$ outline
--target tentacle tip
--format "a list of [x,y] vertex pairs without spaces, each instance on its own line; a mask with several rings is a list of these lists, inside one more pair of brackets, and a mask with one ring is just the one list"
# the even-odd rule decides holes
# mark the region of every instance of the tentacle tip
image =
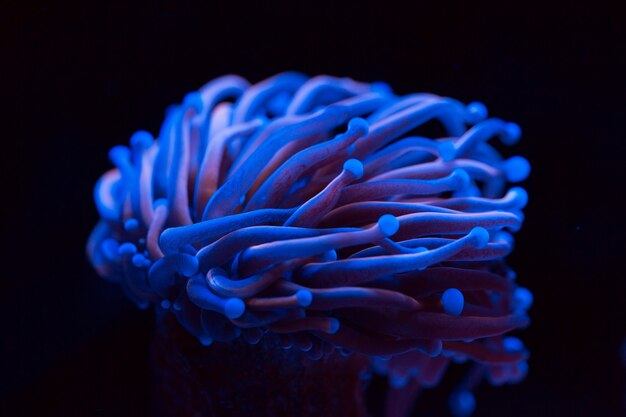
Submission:
[[493,240],[497,242],[501,242],[507,245],[512,248],[514,245],[514,238],[512,234],[508,232],[503,230],[500,230],[493,233]]
[[471,124],[475,124],[485,119],[488,115],[488,111],[486,107],[483,103],[479,102],[473,102],[468,104],[466,108],[466,119],[467,123]]
[[464,306],[464,297],[462,293],[458,289],[454,288],[450,288],[443,292],[441,299],[442,304],[445,312],[450,315],[454,316],[458,316],[462,313]]
[[390,214],[386,214],[381,216],[378,221],[378,225],[381,231],[384,235],[388,237],[394,235],[399,229],[400,224],[397,218]]
[[373,92],[378,93],[384,96],[390,96],[394,94],[392,88],[389,84],[382,81],[376,81],[371,84],[371,88]]
[[124,229],[128,232],[134,232],[138,230],[139,228],[139,224],[138,220],[134,218],[130,218],[124,222]]
[[118,241],[112,238],[107,238],[102,241],[101,245],[101,249],[104,255],[111,260],[117,258],[119,254],[119,246],[120,246]]
[[514,290],[513,297],[513,306],[514,310],[525,312],[532,306],[534,299],[532,292],[526,288],[522,287],[518,287]]
[[455,159],[456,149],[452,141],[446,140],[447,141],[438,142],[438,147],[437,145],[439,155],[444,162],[449,162]]
[[157,210],[156,209],[161,206],[167,207],[168,206],[168,202],[167,199],[162,198],[158,198],[160,199],[155,200],[153,204],[153,209]]
[[443,344],[441,340],[436,340],[434,344],[426,349],[421,349],[422,352],[433,358],[437,357],[442,353],[443,349]]
[[485,228],[481,227],[474,227],[470,233],[471,237],[475,240],[475,247],[479,249],[486,247],[490,239],[489,232]]
[[331,249],[323,254],[322,259],[323,262],[332,262],[337,260],[338,259],[338,255],[336,251],[337,250]]
[[160,302],[161,309],[162,308],[166,310],[170,308],[171,306],[171,302],[169,300],[165,299]]
[[356,159],[349,159],[344,163],[343,168],[344,170],[348,172],[358,180],[358,179],[362,178],[363,174],[363,166],[362,162]]
[[527,206],[528,200],[528,194],[524,188],[520,187],[513,187],[510,191],[514,196],[516,202],[516,206],[518,209],[522,209]]
[[154,137],[148,132],[144,130],[139,130],[132,135],[130,139],[130,144],[133,149],[146,149],[153,145],[154,141]]
[[159,246],[167,252],[172,252],[175,250],[171,248],[170,249],[169,245],[175,246],[174,244],[176,236],[176,232],[174,228],[167,228],[161,232],[161,233],[158,237]]
[[514,156],[506,161],[504,168],[506,177],[508,181],[513,182],[520,182],[525,180],[529,176],[531,168],[528,160],[520,156]]
[[211,337],[204,336],[200,336],[199,338],[199,342],[204,346],[209,346],[213,343],[213,339],[209,338]]
[[524,349],[524,344],[519,338],[511,336],[503,338],[502,343],[504,350],[510,352],[522,352]]
[[267,107],[270,113],[277,115],[284,114],[286,109],[289,105],[291,99],[291,95],[285,91],[276,94],[275,96],[271,98],[269,102],[267,103]]
[[225,302],[224,308],[224,312],[227,317],[231,319],[236,319],[242,316],[245,311],[245,303],[241,299],[237,298],[231,298]]
[[138,254],[133,255],[132,260],[133,265],[138,268],[145,267],[146,265],[146,259],[143,254],[142,254],[136,253]]
[[475,397],[470,391],[466,390],[462,390],[452,394],[449,400],[449,407],[451,412],[454,417],[467,417],[471,416],[474,411],[476,404]]
[[429,251],[428,248],[424,247],[416,247],[418,248],[413,249],[413,253],[425,253]]
[[394,389],[399,390],[403,388],[408,384],[409,380],[409,379],[408,375],[402,375],[394,373],[392,373],[391,375],[390,373],[388,380],[390,387]]
[[185,253],[185,263],[181,269],[181,274],[186,277],[191,277],[197,273],[199,268],[199,259],[194,256]]
[[348,131],[352,131],[359,134],[361,136],[362,136],[368,133],[369,129],[369,124],[365,119],[357,117],[350,120],[348,124]]
[[513,122],[508,122],[504,128],[505,132],[501,138],[502,142],[507,145],[513,145],[517,143],[521,137],[522,133],[521,127],[517,124]]
[[130,150],[126,146],[120,145],[116,145],[110,149],[108,155],[109,159],[112,163],[118,165],[121,160],[126,159],[130,157]]
[[313,297],[311,291],[307,290],[298,290],[296,293],[296,298],[298,302],[298,304],[302,307],[308,307],[312,302]]
[[463,190],[468,188],[471,183],[471,179],[469,175],[466,170],[462,169],[455,169],[452,174],[452,179],[453,177],[456,184],[456,190]]
[[189,93],[184,97],[183,104],[185,108],[193,108],[196,113],[201,113],[203,106],[203,102],[201,98],[201,94],[198,92]]
[[338,319],[334,318],[333,317],[330,321],[330,323],[328,331],[329,334],[333,334],[337,333],[340,328],[340,323]]
[[134,244],[129,242],[125,242],[119,246],[118,251],[119,255],[125,256],[129,256],[133,255],[137,253],[137,249],[135,245]]

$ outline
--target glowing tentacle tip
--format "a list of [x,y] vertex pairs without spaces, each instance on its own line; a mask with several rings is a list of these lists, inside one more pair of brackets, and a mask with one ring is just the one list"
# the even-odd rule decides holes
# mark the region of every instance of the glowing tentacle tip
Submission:
[[335,261],[338,259],[338,255],[336,251],[337,250],[332,249],[334,250],[330,250],[324,253],[322,259],[323,262],[330,262]]
[[502,341],[503,347],[506,351],[513,352],[520,352],[524,350],[524,344],[519,338],[511,336],[512,337],[505,337]]
[[302,307],[307,307],[311,304],[313,297],[311,291],[307,290],[298,290],[296,293],[296,298],[298,302],[298,304]]
[[463,190],[467,188],[471,183],[471,179],[468,173],[463,169],[455,169],[452,174],[452,176],[454,179],[456,186],[455,188],[458,190]]
[[169,300],[165,299],[163,300],[162,300],[160,304],[161,308],[165,309],[169,309],[171,306],[171,302]]
[[382,95],[391,95],[393,94],[393,90],[391,86],[387,83],[382,81],[377,81],[373,83],[372,83],[371,87],[372,91],[378,93]]
[[356,180],[360,179],[363,175],[363,165],[360,160],[354,159],[349,159],[344,163],[343,168],[344,170],[348,172],[355,177]]
[[455,159],[456,149],[452,141],[447,140],[438,143],[437,147],[438,149],[439,155],[444,162],[449,162]]
[[203,103],[201,98],[201,94],[197,92],[191,92],[193,93],[188,93],[185,97],[183,103],[185,107],[189,108],[193,108],[196,112],[196,113],[200,113],[201,112],[203,107]]
[[212,339],[208,337],[202,336],[203,337],[199,337],[199,339],[200,343],[204,346],[209,346],[213,343],[213,339]]
[[139,228],[139,224],[138,220],[134,218],[130,218],[124,222],[124,229],[128,232],[134,232],[138,230]]
[[109,158],[113,164],[118,165],[122,160],[130,157],[130,150],[126,146],[120,145],[116,145],[110,149],[108,154]]
[[486,107],[483,103],[479,102],[473,102],[468,104],[466,108],[467,113],[466,118],[467,123],[471,124],[475,124],[485,119],[488,115],[488,111]]
[[142,254],[136,253],[138,254],[133,255],[132,260],[133,265],[134,265],[139,268],[142,267],[146,266],[146,259],[144,255]]
[[441,299],[442,304],[445,312],[450,315],[454,316],[458,316],[462,313],[464,306],[464,297],[462,293],[458,289],[454,288],[450,288],[443,292]]
[[528,194],[524,188],[520,187],[514,187],[509,191],[513,193],[514,193],[517,204],[516,205],[518,209],[522,209],[527,205],[528,201]]
[[155,200],[153,204],[153,208],[156,210],[158,207],[163,206],[167,207],[168,206],[168,202],[166,199],[162,198]]
[[471,230],[470,234],[473,238],[475,242],[475,247],[479,249],[486,247],[489,241],[490,237],[489,232],[485,228],[481,227],[476,227]]
[[532,292],[526,288],[519,287],[514,290],[513,297],[513,305],[514,309],[520,311],[524,312],[528,310],[532,306],[534,299]]
[[225,302],[224,307],[224,312],[227,317],[231,319],[235,319],[241,317],[245,311],[245,303],[241,299],[237,298],[230,298]]
[[122,244],[121,244],[118,249],[118,253],[121,255],[126,255],[128,256],[133,255],[137,253],[137,249],[135,245],[133,243],[127,242]]
[[336,334],[340,327],[340,321],[335,318],[333,318],[330,320],[330,324],[328,332],[330,334]]
[[449,405],[451,413],[455,417],[469,417],[474,411],[476,404],[475,397],[471,392],[466,390],[461,390],[463,391],[456,392],[452,394],[449,400]]
[[104,255],[109,259],[116,259],[119,255],[119,242],[112,238],[108,238],[103,241],[101,245],[101,249]]
[[514,156],[506,161],[504,167],[505,174],[508,181],[513,182],[519,182],[523,181],[527,178],[530,173],[530,163],[524,158],[520,156]]
[[517,143],[521,137],[522,133],[521,128],[518,124],[512,122],[508,122],[505,127],[505,133],[501,139],[504,144],[509,145],[513,145]]
[[132,135],[130,139],[130,144],[133,149],[146,149],[150,147],[154,142],[154,137],[148,132],[143,130],[139,130]]
[[398,220],[395,216],[388,214],[384,214],[386,215],[381,216],[378,221],[378,225],[381,231],[384,235],[388,237],[394,235],[398,231],[400,224]]
[[352,118],[348,123],[348,131],[352,131],[356,130],[362,132],[362,134],[366,134],[369,130],[369,124],[365,119],[361,118]]

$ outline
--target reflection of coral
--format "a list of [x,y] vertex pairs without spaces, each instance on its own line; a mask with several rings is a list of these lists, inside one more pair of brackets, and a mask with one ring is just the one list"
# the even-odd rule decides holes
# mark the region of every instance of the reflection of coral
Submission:
[[[95,188],[96,203],[102,219],[89,239],[87,252],[101,276],[118,283],[139,306],[155,305],[160,315],[171,314],[204,345],[241,339],[250,344],[269,343],[300,350],[315,361],[338,349],[343,355],[358,354],[371,358],[377,371],[389,374],[391,389],[389,416],[401,415],[410,407],[409,393],[437,384],[450,361],[474,360],[477,364],[450,400],[455,415],[468,415],[475,405],[471,390],[484,375],[494,384],[519,381],[525,374],[527,352],[519,339],[501,335],[527,324],[526,310],[533,300],[529,291],[515,285],[512,272],[502,260],[513,249],[513,233],[521,227],[527,196],[522,188],[505,189],[507,183],[523,181],[530,171],[527,161],[519,156],[505,160],[487,141],[496,135],[506,145],[514,144],[521,134],[518,125],[487,117],[485,106],[477,102],[466,106],[457,101],[428,94],[397,96],[383,83],[367,84],[324,76],[311,78],[287,72],[252,86],[236,75],[215,79],[168,111],[157,142],[143,130],[132,136],[130,148],[117,146],[109,154],[116,167],[103,176]],[[440,121],[447,133],[434,140],[411,133],[430,120]]]
[[178,325],[172,315],[167,315],[160,321],[151,349],[154,372],[157,379],[155,399],[159,416],[272,416],[329,416],[354,417],[367,415],[363,393],[366,383],[359,378],[360,372],[368,364],[368,358],[361,355],[343,356],[336,352],[314,360],[298,349],[281,349],[276,339],[273,345],[268,339],[253,346],[240,338],[228,343],[215,343],[207,349]]

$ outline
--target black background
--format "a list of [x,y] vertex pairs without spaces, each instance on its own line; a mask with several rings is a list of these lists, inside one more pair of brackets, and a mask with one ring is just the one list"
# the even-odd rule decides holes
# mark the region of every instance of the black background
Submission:
[[[426,91],[470,101],[483,101],[493,115],[520,123],[524,140],[510,152],[523,154],[532,162],[532,174],[525,184],[530,196],[526,222],[510,261],[521,283],[534,291],[533,325],[521,335],[532,351],[529,376],[521,385],[492,388],[484,384],[479,391],[476,416],[616,416],[625,414],[626,370],[620,364],[620,343],[626,335],[626,293],[623,195],[626,166],[626,15],[615,5],[592,2],[584,5],[542,6],[520,2],[447,4],[419,1],[409,9],[385,1],[348,7],[331,2],[272,4],[205,4],[199,8],[183,2],[157,2],[139,8],[116,2],[5,6],[1,19],[3,104],[2,155],[3,182],[2,271],[0,275],[1,374],[0,409],[1,415],[96,416],[148,415],[150,411],[150,369],[146,353],[153,325],[151,313],[136,310],[117,288],[96,277],[84,255],[85,239],[98,218],[90,195],[95,181],[109,166],[107,150],[115,144],[126,143],[134,130],[145,129],[157,134],[165,107],[217,76],[236,72],[254,82],[285,70],[348,76],[364,81],[387,80],[398,93]],[[445,398],[452,383],[447,379],[439,389],[428,391],[415,412],[421,416],[446,416]]]

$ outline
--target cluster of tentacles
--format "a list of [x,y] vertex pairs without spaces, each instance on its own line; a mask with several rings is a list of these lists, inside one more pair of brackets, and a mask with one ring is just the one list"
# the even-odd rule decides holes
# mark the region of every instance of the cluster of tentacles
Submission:
[[[314,359],[337,349],[347,355],[354,352],[371,356],[376,370],[387,373],[397,392],[436,385],[450,361],[474,360],[477,364],[450,403],[457,416],[468,413],[472,407],[471,388],[482,375],[495,384],[517,381],[525,375],[527,353],[519,339],[503,335],[529,323],[525,313],[532,300],[529,290],[516,286],[514,275],[502,260],[513,250],[513,233],[521,227],[527,196],[523,188],[506,186],[525,179],[530,169],[526,160],[517,156],[505,160],[488,140],[497,137],[503,145],[513,145],[522,133],[516,124],[489,117],[482,103],[467,104],[430,94],[395,95],[385,83],[366,84],[343,78],[283,73],[254,85],[237,76],[220,77],[185,97],[182,104],[169,108],[157,140],[143,130],[131,136],[130,147],[116,146],[109,154],[115,167],[103,175],[95,189],[95,200],[102,219],[90,237],[87,252],[99,275],[119,284],[140,307],[151,306],[176,316],[181,324],[205,345],[241,338],[252,344],[271,339],[284,348],[301,349]],[[436,138],[419,136],[424,125],[446,132]]]

